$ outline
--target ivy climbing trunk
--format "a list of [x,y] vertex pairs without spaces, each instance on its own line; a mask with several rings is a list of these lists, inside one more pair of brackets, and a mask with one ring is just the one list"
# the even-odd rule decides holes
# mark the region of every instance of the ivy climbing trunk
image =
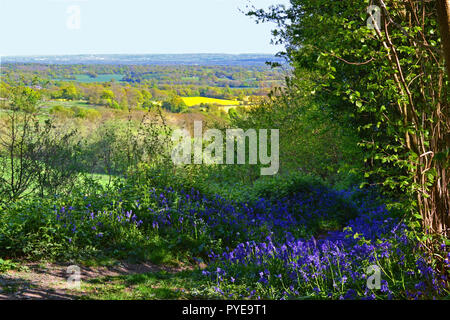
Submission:
[[[450,237],[450,194],[448,189],[450,180],[448,169],[448,150],[450,149],[449,114],[448,94],[449,88],[444,84],[444,98],[440,100],[435,111],[440,120],[438,123],[443,123],[444,127],[437,126],[433,137],[431,146],[433,150],[442,150],[446,159],[437,159],[433,162],[437,173],[437,178],[431,189],[430,199],[426,199],[428,203],[426,212],[424,212],[425,222],[430,228],[432,232]],[[437,16],[442,42],[442,48],[447,72],[447,76],[450,76],[450,0],[437,0]]]
[[450,0],[437,0],[437,10],[438,20],[442,41],[445,59],[446,61],[447,74],[450,75]]

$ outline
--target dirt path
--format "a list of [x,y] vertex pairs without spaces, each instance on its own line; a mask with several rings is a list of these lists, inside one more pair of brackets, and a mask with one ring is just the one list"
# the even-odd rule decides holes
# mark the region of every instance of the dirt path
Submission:
[[[85,294],[82,290],[71,286],[67,279],[74,273],[68,273],[68,268],[70,264],[48,264],[29,263],[21,265],[21,271],[11,270],[0,274],[0,300],[43,299],[49,299],[66,300],[75,299]],[[146,273],[164,271],[172,273],[178,272],[187,269],[182,267],[172,267],[158,266],[150,263],[134,264],[123,262],[114,266],[108,267],[86,267],[80,266],[80,278],[81,282],[103,277]]]

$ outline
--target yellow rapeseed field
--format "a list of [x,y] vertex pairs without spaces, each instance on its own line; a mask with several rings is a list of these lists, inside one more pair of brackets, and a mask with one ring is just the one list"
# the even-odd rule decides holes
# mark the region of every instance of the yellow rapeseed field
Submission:
[[234,106],[239,105],[242,103],[241,102],[233,100],[217,99],[213,98],[201,97],[182,97],[183,100],[186,105],[190,107],[192,106],[199,105],[202,103],[213,104],[225,106]]

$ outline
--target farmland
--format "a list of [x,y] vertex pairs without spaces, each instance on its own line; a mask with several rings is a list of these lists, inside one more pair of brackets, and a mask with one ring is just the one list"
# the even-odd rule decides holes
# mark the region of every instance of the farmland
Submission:
[[[103,75],[98,75],[94,77],[92,77],[88,75],[75,75],[73,81],[86,83],[101,82],[108,82],[112,80],[116,81],[120,81],[123,79],[123,75],[117,74],[101,74]],[[52,80],[60,81],[64,81],[69,79],[56,79],[58,78]]]

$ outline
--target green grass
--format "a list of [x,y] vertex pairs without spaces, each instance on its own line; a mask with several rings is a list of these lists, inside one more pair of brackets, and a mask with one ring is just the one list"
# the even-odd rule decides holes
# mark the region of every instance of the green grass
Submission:
[[82,284],[82,290],[88,294],[80,298],[85,299],[112,300],[148,300],[171,299],[196,299],[217,298],[212,290],[202,276],[199,270],[193,271],[184,271],[173,273],[162,271],[152,273],[128,275],[113,277],[104,277],[91,280]]
[[17,263],[7,259],[7,260],[0,258],[0,274],[6,272],[10,270],[14,270],[19,268],[19,266]]
[[103,186],[106,186],[112,183],[115,177],[107,174],[93,174],[89,176],[91,178]]
[[183,82],[184,81],[199,81],[200,78],[195,76],[191,76],[193,77],[183,77],[181,78]]

